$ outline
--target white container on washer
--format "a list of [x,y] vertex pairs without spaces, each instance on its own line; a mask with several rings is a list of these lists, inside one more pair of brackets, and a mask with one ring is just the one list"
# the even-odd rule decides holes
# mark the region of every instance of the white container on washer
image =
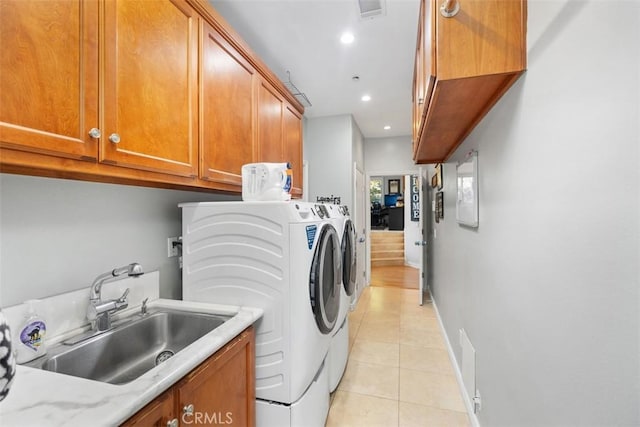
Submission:
[[291,199],[291,177],[289,163],[251,163],[242,166],[242,197],[243,201],[287,201]]

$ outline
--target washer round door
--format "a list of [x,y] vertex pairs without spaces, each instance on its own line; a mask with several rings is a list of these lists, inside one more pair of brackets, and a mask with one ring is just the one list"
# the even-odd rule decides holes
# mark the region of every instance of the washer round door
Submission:
[[351,220],[346,220],[343,234],[341,251],[342,253],[342,261],[343,267],[342,276],[342,280],[345,291],[348,296],[353,295],[356,285],[357,266],[356,261],[355,230]]
[[309,290],[312,310],[319,329],[323,334],[328,334],[333,330],[337,320],[340,302],[340,282],[342,273],[341,264],[341,253],[338,235],[334,227],[326,223],[320,230],[318,240],[311,267]]

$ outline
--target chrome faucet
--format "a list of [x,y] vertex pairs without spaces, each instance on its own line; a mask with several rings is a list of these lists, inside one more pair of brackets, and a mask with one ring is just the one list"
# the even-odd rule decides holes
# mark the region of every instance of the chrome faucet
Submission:
[[144,274],[142,267],[137,263],[133,263],[126,266],[120,267],[99,275],[94,281],[91,287],[90,293],[89,304],[87,311],[87,318],[92,324],[93,331],[104,331],[111,328],[111,314],[124,309],[128,307],[127,297],[129,292],[128,288],[121,297],[117,299],[102,301],[101,294],[102,285],[106,282],[126,273],[129,277],[137,277]]

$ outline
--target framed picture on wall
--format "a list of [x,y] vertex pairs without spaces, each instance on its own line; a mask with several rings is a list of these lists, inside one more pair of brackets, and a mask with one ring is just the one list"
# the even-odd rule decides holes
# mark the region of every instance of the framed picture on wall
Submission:
[[470,227],[479,227],[478,188],[478,162],[477,151],[472,151],[463,162],[457,166],[457,189],[456,218],[458,223]]
[[390,179],[388,182],[388,194],[396,194],[400,193],[400,180],[398,179]]
[[436,178],[436,182],[438,190],[442,190],[443,186],[443,181],[442,164],[438,164],[435,166]]
[[443,192],[441,191],[436,193],[436,220],[439,222],[438,220],[444,218],[444,207]]
[[431,179],[431,186],[432,188],[436,188],[437,186],[437,174],[434,174]]

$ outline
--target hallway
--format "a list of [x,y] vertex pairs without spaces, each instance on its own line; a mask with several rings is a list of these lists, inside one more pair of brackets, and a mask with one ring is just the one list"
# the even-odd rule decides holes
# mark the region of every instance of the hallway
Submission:
[[366,426],[402,427],[415,426],[470,426],[469,420],[433,307],[430,303],[418,306],[418,290],[376,286],[365,288],[356,309],[349,314],[349,340],[350,350],[347,368],[338,388],[332,395],[331,405],[326,427]]

